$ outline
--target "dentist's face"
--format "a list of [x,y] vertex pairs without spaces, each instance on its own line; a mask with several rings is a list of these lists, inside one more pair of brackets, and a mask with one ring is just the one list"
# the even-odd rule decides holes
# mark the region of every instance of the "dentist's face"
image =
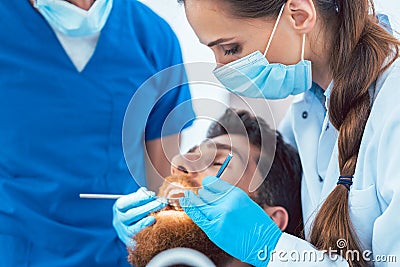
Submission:
[[[264,53],[275,22],[277,18],[259,18],[253,19],[236,17],[231,14],[229,4],[221,0],[185,0],[185,10],[188,21],[202,44],[206,45],[211,48],[215,56],[216,62],[220,64],[226,64],[250,54],[258,50]],[[267,58],[269,62],[274,63],[278,62],[288,65],[297,63],[300,59],[301,45],[301,40],[299,36],[293,33],[292,28],[284,12],[267,54]]]
[[257,147],[249,143],[247,137],[240,135],[231,134],[229,135],[222,135],[205,141],[201,144],[189,150],[189,152],[183,155],[178,155],[173,158],[172,162],[171,171],[172,175],[183,174],[194,184],[200,188],[203,177],[210,176],[215,176],[229,153],[232,152],[233,157],[221,177],[221,178],[232,184],[237,186],[249,194],[249,185],[254,175],[258,178],[259,174],[257,168],[257,164],[260,151]]

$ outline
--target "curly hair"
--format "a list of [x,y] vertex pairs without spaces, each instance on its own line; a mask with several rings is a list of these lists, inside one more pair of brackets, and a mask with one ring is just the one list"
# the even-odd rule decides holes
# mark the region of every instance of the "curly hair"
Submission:
[[[223,267],[233,260],[233,258],[214,244],[200,228],[181,210],[176,210],[174,207],[168,206],[161,211],[151,214],[156,217],[156,222],[152,225],[146,228],[140,232],[133,238],[136,245],[129,252],[128,260],[134,267],[145,267],[151,260],[155,256],[165,250],[177,247],[191,248],[202,253],[211,259],[217,267]],[[179,189],[190,188],[195,191],[194,187],[190,180],[181,174],[180,176],[171,176],[166,178],[158,193],[159,196],[167,196],[169,187],[174,186]]]
[[168,208],[154,214],[156,221],[154,224],[146,228],[137,234],[134,238],[136,245],[133,250],[129,252],[128,260],[134,267],[145,267],[151,260],[155,256],[165,250],[177,247],[191,248],[202,253],[211,259],[216,266],[223,267],[227,265],[233,258],[214,244],[200,228],[181,210],[176,210],[166,207]]

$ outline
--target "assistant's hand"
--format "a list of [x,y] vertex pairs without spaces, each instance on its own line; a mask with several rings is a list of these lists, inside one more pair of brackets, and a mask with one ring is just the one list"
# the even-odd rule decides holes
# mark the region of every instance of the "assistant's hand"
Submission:
[[166,204],[156,199],[155,193],[147,190],[146,188],[142,187],[137,192],[121,197],[115,203],[113,207],[113,225],[120,239],[128,246],[133,246],[132,237],[146,227],[155,222],[155,218],[152,216],[148,216],[149,213],[159,210],[164,207]]
[[180,204],[189,217],[200,227],[215,244],[232,256],[250,264],[257,266],[266,266],[270,258],[270,254],[275,247],[282,233],[278,227],[270,218],[261,207],[251,200],[245,192],[218,178],[210,176],[205,178],[202,183],[204,188],[198,191],[198,196],[191,191],[187,191],[184,198],[180,199]]

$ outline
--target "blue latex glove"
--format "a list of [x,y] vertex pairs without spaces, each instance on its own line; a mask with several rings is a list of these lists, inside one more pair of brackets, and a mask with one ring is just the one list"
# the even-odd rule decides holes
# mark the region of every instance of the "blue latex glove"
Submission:
[[210,176],[203,179],[203,189],[198,190],[198,196],[191,191],[185,192],[185,198],[180,199],[180,204],[189,217],[201,228],[214,243],[227,253],[236,258],[255,266],[266,266],[270,258],[270,254],[275,247],[282,233],[278,227],[259,205],[258,205],[242,190],[222,180],[215,177]]
[[154,223],[156,218],[153,216],[146,216],[150,213],[161,209],[166,206],[166,202],[161,201],[157,199],[155,193],[147,190],[146,188],[142,187],[137,190],[137,192],[119,198],[115,203],[113,207],[113,225],[119,237],[127,246],[131,247],[134,245],[132,237],[146,227]]

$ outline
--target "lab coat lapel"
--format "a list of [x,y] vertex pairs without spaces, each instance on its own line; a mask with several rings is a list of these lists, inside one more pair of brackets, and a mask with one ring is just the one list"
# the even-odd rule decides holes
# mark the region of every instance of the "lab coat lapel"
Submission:
[[293,124],[295,138],[298,145],[298,151],[302,160],[303,174],[302,187],[303,215],[306,222],[308,218],[317,205],[320,195],[322,184],[317,171],[317,153],[319,144],[318,143],[321,131],[321,127],[324,115],[324,109],[318,99],[316,99],[312,92],[306,92],[301,100],[293,104],[292,108]]

